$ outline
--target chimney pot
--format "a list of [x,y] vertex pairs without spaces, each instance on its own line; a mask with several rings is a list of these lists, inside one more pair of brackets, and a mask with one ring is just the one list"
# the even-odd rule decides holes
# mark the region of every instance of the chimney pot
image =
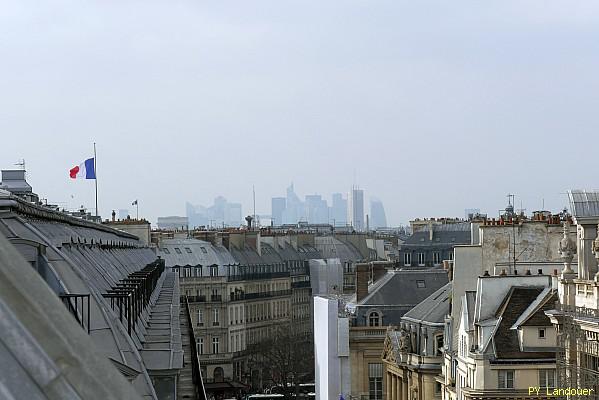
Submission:
[[505,268],[503,268],[500,274],[500,276],[507,276],[507,273]]
[[489,272],[487,271],[489,270],[485,270],[483,276],[487,276],[486,277],[490,276]]

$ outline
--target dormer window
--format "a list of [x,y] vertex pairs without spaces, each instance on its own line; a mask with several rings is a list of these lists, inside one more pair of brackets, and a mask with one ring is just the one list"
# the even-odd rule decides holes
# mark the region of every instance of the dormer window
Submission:
[[380,316],[378,312],[374,311],[369,314],[368,321],[368,325],[373,327],[377,326],[377,327],[381,325],[380,320]]

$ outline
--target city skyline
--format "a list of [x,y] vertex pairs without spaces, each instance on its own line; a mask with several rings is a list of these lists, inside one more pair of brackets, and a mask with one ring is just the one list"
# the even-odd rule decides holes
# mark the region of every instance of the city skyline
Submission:
[[[0,125],[3,135],[0,165],[6,169],[25,158],[30,182],[45,199],[72,208],[94,206],[92,182],[71,182],[68,170],[93,154],[93,142],[97,143],[99,209],[104,218],[138,198],[140,214],[154,220],[163,213],[183,215],[185,198],[204,205],[219,194],[247,206],[253,203],[251,187],[255,186],[257,212],[270,212],[270,198],[290,181],[318,193],[359,184],[385,201],[388,223],[393,226],[422,215],[462,215],[464,208],[479,208],[493,216],[507,193],[515,193],[525,209],[560,209],[567,204],[565,190],[597,185],[588,147],[577,145],[594,136],[599,125],[598,71],[599,5],[589,2],[570,5],[567,12],[556,2],[461,4],[398,2],[384,1],[373,5],[360,2],[286,4],[269,1],[239,5],[234,10],[223,4],[200,4],[184,1],[177,6],[156,3],[140,8],[133,4],[73,3],[61,8],[8,1],[0,18],[0,25],[8,38],[0,43],[5,62],[0,67],[4,80],[0,111]],[[573,175],[563,165],[566,159],[577,159],[581,170]],[[169,195],[156,197],[157,189]]]

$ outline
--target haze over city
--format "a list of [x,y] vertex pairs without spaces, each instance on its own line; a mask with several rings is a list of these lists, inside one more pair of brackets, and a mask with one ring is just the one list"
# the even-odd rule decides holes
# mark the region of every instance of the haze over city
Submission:
[[[107,219],[112,209],[127,208],[138,198],[141,213],[153,222],[162,214],[185,214],[185,201],[209,205],[219,194],[242,205],[245,216],[252,211],[252,185],[256,192],[256,213],[269,215],[271,197],[282,196],[292,181],[299,195],[319,193],[329,200],[331,192],[347,193],[355,182],[365,189],[366,200],[374,195],[384,202],[389,225],[397,225],[417,216],[463,216],[465,208],[477,208],[494,216],[507,203],[506,194],[516,193],[516,208],[560,210],[568,201],[563,193],[571,187],[588,187],[596,182],[595,159],[586,155],[592,149],[582,142],[597,135],[599,100],[599,7],[596,2],[565,3],[552,1],[476,3],[363,1],[335,2],[169,2],[85,3],[66,1],[56,5],[6,1],[0,18],[2,95],[0,99],[0,129],[2,133],[0,164],[4,169],[25,158],[29,181],[41,196],[69,208],[94,207],[93,182],[69,180],[68,170],[93,154],[93,141],[98,145],[99,212]],[[578,160],[576,173],[564,166]]]

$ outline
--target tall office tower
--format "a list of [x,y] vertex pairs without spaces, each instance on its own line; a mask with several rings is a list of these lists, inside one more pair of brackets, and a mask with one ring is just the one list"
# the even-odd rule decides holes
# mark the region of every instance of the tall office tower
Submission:
[[286,208],[286,198],[282,197],[273,197],[271,200],[271,218],[274,226],[283,224],[283,214]]
[[348,208],[348,203],[341,193],[333,193],[332,198],[332,205],[330,209],[330,215],[331,223],[336,226],[343,226],[347,224]]
[[231,227],[237,227],[243,224],[242,217],[242,207],[241,203],[226,203],[224,211],[224,224]]
[[370,216],[370,226],[373,228],[387,228],[387,223],[386,216],[384,208],[382,201],[378,199],[373,197],[370,202],[370,207],[371,211]]
[[305,200],[306,218],[307,222],[315,224],[324,224],[328,223],[329,215],[328,210],[328,206],[326,200],[323,200],[321,195],[306,195]]
[[364,231],[365,227],[364,218],[364,191],[355,186],[351,190],[348,197],[348,223],[357,231]]
[[286,189],[286,208],[283,214],[283,223],[288,224],[296,224],[300,221],[305,221],[305,208],[303,203],[294,191],[294,187],[293,183]]

